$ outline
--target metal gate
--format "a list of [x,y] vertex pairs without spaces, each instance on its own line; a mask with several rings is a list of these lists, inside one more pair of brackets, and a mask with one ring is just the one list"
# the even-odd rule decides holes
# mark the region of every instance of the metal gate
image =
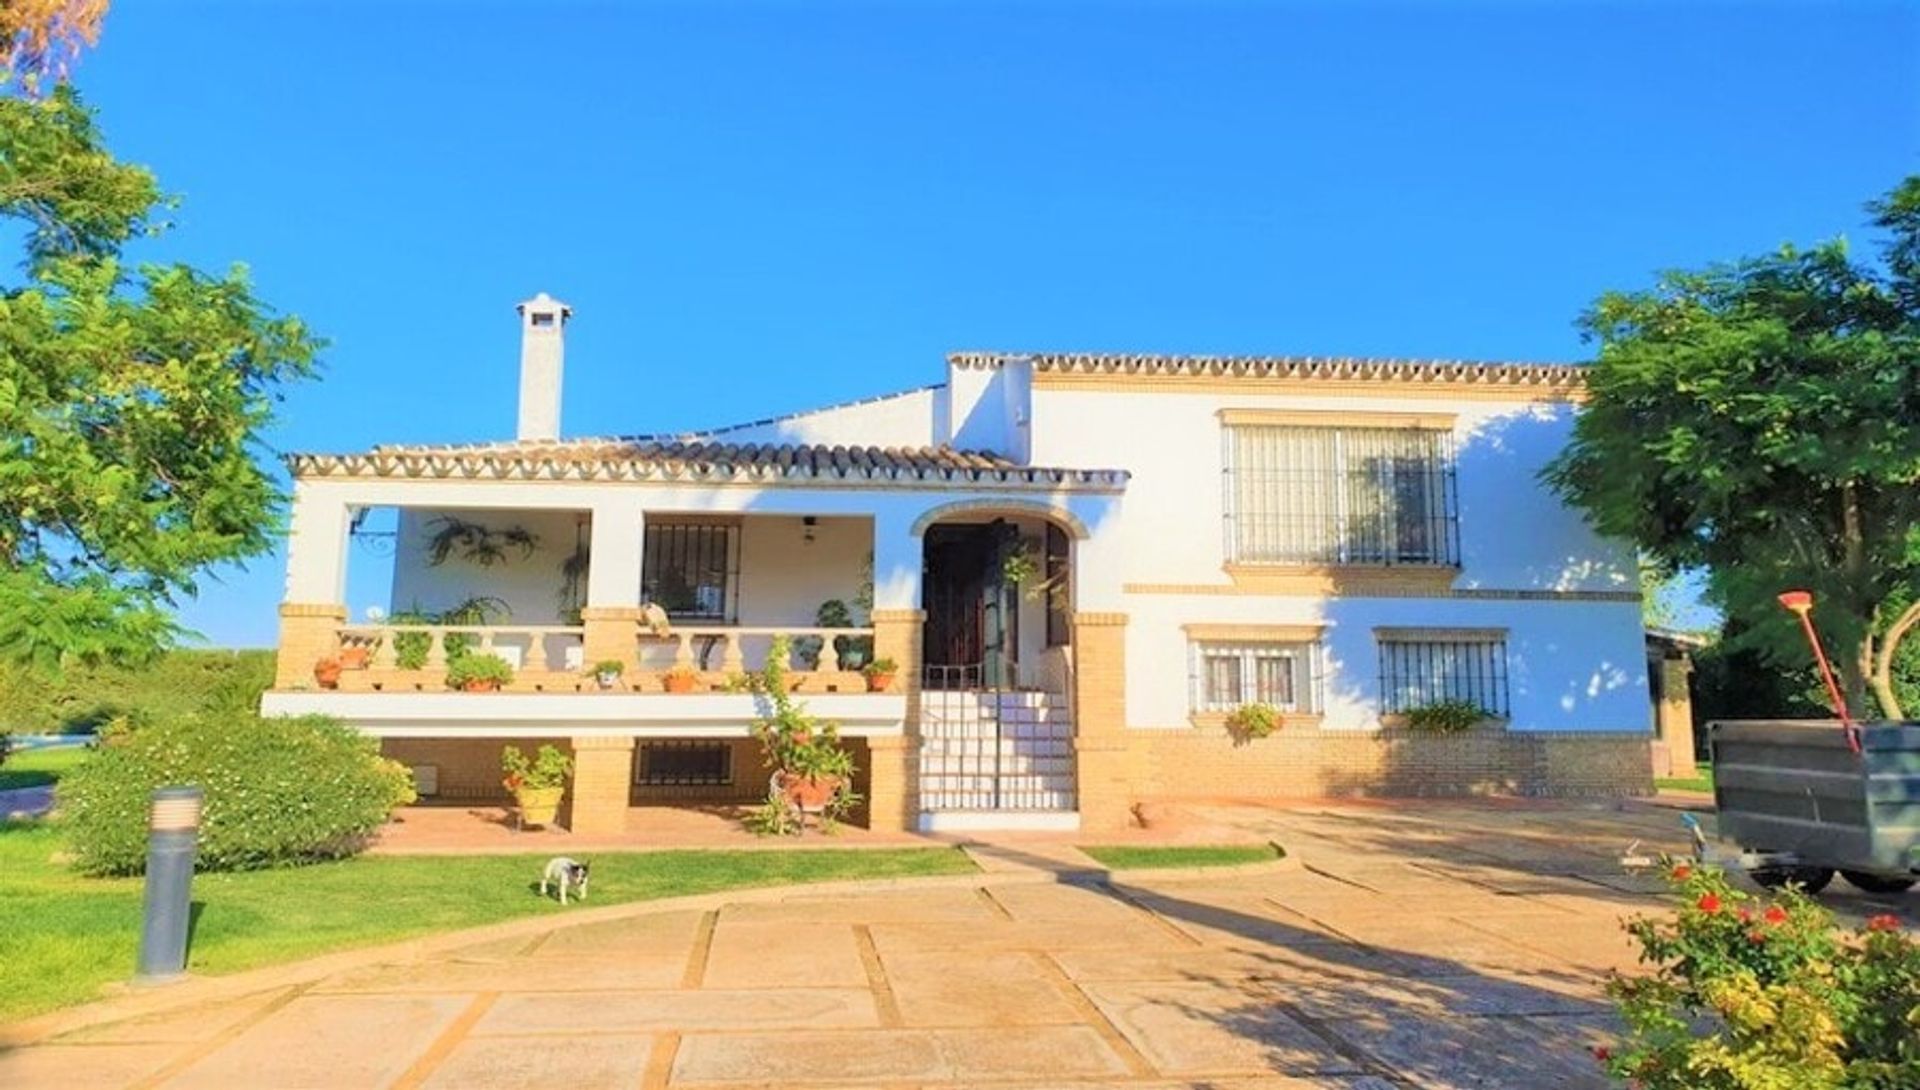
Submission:
[[1072,727],[1064,696],[1008,687],[1012,664],[928,665],[921,695],[920,795],[923,811],[1072,811],[1076,808]]

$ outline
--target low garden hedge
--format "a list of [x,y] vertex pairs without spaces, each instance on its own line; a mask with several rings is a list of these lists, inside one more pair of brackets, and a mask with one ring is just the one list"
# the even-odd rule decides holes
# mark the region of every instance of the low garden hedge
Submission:
[[58,800],[77,867],[98,876],[138,874],[145,868],[149,796],[157,786],[195,784],[206,792],[197,865],[202,870],[250,870],[337,858],[357,853],[397,807],[415,798],[410,773],[402,764],[380,757],[376,741],[326,717],[270,718],[232,713],[207,712],[143,722],[119,721],[104,730],[99,751],[62,781]]

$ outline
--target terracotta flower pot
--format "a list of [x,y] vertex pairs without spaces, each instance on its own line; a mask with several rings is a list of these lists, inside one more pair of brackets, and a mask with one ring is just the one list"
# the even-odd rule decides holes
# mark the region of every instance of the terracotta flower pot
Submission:
[[664,687],[667,692],[683,694],[693,692],[697,681],[696,675],[690,674],[679,674],[669,673],[664,678]]
[[544,826],[554,822],[565,791],[565,787],[539,788],[523,788],[515,792],[515,799],[521,814],[522,824]]
[[492,692],[499,691],[501,684],[497,679],[473,678],[465,681],[462,685],[462,690],[466,692]]
[[792,803],[804,811],[817,811],[823,808],[841,788],[844,782],[843,778],[835,776],[813,778],[805,777],[793,772],[781,771],[777,778],[780,791]]
[[313,675],[316,681],[322,688],[329,689],[336,688],[343,670],[341,661],[334,658],[326,658],[316,663],[313,670]]
[[868,673],[866,677],[867,688],[869,692],[883,692],[891,688],[895,678],[894,673]]
[[372,648],[364,645],[341,648],[338,658],[342,667],[349,670],[362,670],[367,668],[369,664]]

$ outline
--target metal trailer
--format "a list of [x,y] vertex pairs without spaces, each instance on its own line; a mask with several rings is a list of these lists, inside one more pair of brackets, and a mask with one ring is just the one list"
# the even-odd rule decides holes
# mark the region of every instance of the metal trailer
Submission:
[[1795,882],[1811,893],[1824,888],[1836,871],[1864,892],[1901,892],[1920,882],[1920,723],[1881,723],[1859,727],[1861,753],[1852,753],[1840,724],[1832,721],[1751,720],[1709,723],[1719,836],[1741,849],[1738,861],[1758,883],[1769,888]]

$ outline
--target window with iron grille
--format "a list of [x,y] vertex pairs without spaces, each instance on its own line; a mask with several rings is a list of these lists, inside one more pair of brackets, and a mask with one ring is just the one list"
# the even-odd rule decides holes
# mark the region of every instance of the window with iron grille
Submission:
[[1439,429],[1260,425],[1233,425],[1226,428],[1226,497],[1229,557],[1239,563],[1445,565],[1458,564],[1458,519],[1455,460],[1451,434]]
[[1504,718],[1510,713],[1505,633],[1467,635],[1436,633],[1430,638],[1405,632],[1379,638],[1382,710],[1387,713],[1401,713],[1451,699],[1475,704],[1493,717]]
[[1192,644],[1192,708],[1198,712],[1230,712],[1246,704],[1265,704],[1285,712],[1309,712],[1317,709],[1315,657],[1316,647],[1308,643],[1248,642],[1223,642],[1209,641]]
[[733,550],[733,526],[695,523],[648,522],[644,529],[642,569],[642,592],[646,600],[659,605],[675,620],[727,622],[733,605],[730,597]]
[[638,759],[635,763],[635,783],[648,786],[723,786],[733,784],[732,746],[724,742],[711,743],[707,742],[663,741],[642,743]]

